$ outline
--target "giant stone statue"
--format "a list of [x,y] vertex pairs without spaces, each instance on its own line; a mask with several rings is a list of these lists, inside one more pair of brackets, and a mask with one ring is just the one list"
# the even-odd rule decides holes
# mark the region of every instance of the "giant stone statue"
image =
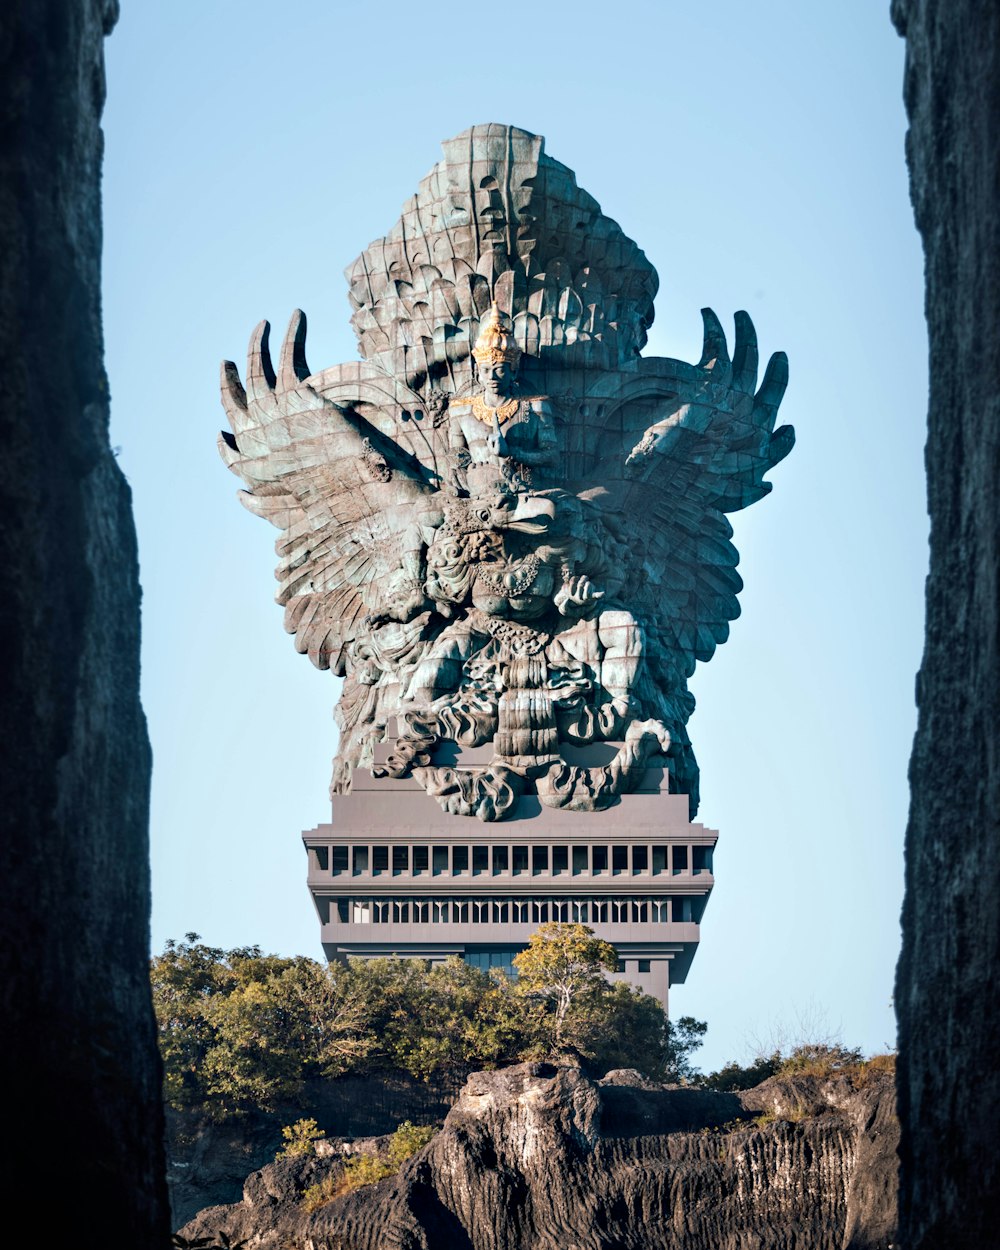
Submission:
[[[709,660],[739,612],[738,556],[726,516],[769,492],[764,476],[793,446],[793,430],[774,423],[788,376],[785,355],[772,355],[759,389],[757,344],[749,315],[737,312],[733,353],[715,313],[703,309],[704,350],[697,364],[642,356],[658,277],[642,252],[577,184],[571,171],[545,154],[541,137],[495,123],[474,127],[450,141],[391,231],[368,247],[347,272],[362,360],[311,373],[305,361],[305,314],[295,312],[274,371],[264,321],[251,339],[245,388],[233,363],[223,365],[222,397],[231,428],[220,436],[221,455],[246,486],[241,502],[279,528],[278,598],[298,650],[346,679],[336,713],[341,743],[333,767],[332,794],[347,794],[359,766],[382,778],[412,778],[448,812],[494,822],[512,814],[525,793],[547,806],[580,812],[606,809],[634,785],[651,755],[667,755],[671,789],[698,799],[698,770],[685,726],[695,705],[686,685],[697,661]],[[461,750],[492,744],[492,759],[463,767]],[[579,749],[589,743],[612,744],[598,765]]]

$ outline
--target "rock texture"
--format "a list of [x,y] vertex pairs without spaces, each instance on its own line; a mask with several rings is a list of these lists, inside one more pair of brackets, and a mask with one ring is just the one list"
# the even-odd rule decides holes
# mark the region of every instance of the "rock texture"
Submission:
[[103,363],[100,305],[103,40],[118,16],[115,0],[37,0],[5,6],[0,21],[0,258],[0,355],[4,363],[4,397],[0,412],[2,538],[0,612],[3,660],[0,884],[0,972],[5,1121],[14,1147],[4,1175],[11,1194],[38,1192],[38,1162],[58,1139],[62,1165],[46,1185],[46,1209],[77,1246],[150,1247],[167,1242],[159,1078],[147,968],[149,897],[147,830],[149,751],[138,695],[139,589],[129,491],[108,444],[108,388]]
[[926,457],[931,528],[926,645],[918,682],[919,721],[911,764],[912,805],[907,833],[903,944],[896,989],[900,1052],[901,1186],[902,1240],[909,1250],[995,1245],[995,1216],[1000,1207],[1000,1005],[994,983],[1000,963],[1000,597],[1000,509],[1000,336],[1000,7],[971,0],[894,0],[893,17],[907,44],[905,99],[910,121],[907,148],[913,204],[926,255],[926,308],[930,345],[930,394]]
[[576,1069],[525,1063],[505,1071],[473,1074],[439,1134],[394,1177],[347,1194],[308,1214],[300,1202],[304,1188],[341,1169],[342,1143],[332,1143],[324,1157],[277,1162],[248,1178],[242,1203],[205,1211],[181,1230],[181,1237],[200,1245],[247,1244],[266,1250],[292,1245],[331,1250],[625,1250],[883,1250],[894,1241],[897,1132],[891,1076],[876,1072],[858,1089],[846,1077],[775,1079],[741,1095],[652,1086],[633,1073],[616,1073],[592,1083]]

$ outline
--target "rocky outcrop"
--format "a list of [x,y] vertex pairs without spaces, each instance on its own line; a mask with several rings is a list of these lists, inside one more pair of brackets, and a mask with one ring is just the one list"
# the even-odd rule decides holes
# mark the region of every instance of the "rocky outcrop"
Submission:
[[896,1126],[891,1075],[874,1072],[858,1087],[849,1077],[774,1079],[751,1091],[734,1094],[655,1086],[633,1073],[615,1073],[596,1083],[576,1069],[543,1064],[524,1064],[503,1071],[473,1074],[437,1136],[393,1177],[350,1192],[309,1213],[301,1200],[306,1188],[342,1171],[344,1142],[330,1143],[322,1157],[277,1161],[248,1178],[242,1203],[203,1211],[179,1233],[195,1245],[244,1245],[265,1250],[294,1246],[318,1250],[716,1250],[885,1250],[893,1241],[895,1222]]
[[905,100],[910,121],[907,148],[912,198],[926,256],[926,305],[930,354],[930,391],[926,458],[931,525],[926,644],[918,682],[919,721],[910,768],[912,802],[906,841],[906,883],[896,995],[899,1030],[899,1111],[901,1122],[901,1240],[908,1250],[956,1250],[995,1244],[1000,1195],[1000,1000],[994,986],[1000,959],[1000,578],[1000,334],[1000,6],[976,0],[893,0],[893,18],[906,40]]
[[38,1163],[57,1139],[63,1164],[44,1187],[43,1218],[55,1216],[57,1233],[42,1227],[32,1237],[127,1250],[168,1243],[158,1060],[148,977],[149,885],[147,823],[150,756],[139,696],[139,585],[129,490],[108,443],[109,402],[100,317],[102,108],[104,99],[103,41],[117,17],[117,0],[34,0],[3,6],[0,21],[0,356],[3,362],[3,401],[0,405],[0,649],[2,656],[0,807],[0,1008],[5,1119],[11,1136],[4,1179],[11,1194],[39,1193]]

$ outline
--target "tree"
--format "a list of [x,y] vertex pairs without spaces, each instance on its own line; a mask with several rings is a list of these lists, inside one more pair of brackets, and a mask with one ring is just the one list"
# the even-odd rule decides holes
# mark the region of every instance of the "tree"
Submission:
[[[595,937],[591,929],[584,925],[550,922],[540,926],[530,937],[528,947],[514,958],[522,992],[539,997],[551,1003],[551,1043],[557,1053],[564,1050],[567,1040],[575,1047],[587,1032],[587,1006],[609,986],[603,973],[616,970],[618,961],[617,953],[611,943]],[[577,1029],[567,1030],[567,1024],[572,1012],[576,1017]]]

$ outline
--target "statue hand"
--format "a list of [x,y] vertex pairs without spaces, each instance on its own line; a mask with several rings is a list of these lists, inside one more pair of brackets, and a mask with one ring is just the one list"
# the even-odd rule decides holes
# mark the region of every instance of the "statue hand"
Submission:
[[594,589],[587,575],[574,575],[565,580],[554,598],[555,606],[561,615],[574,618],[578,618],[586,612],[590,606],[602,598],[605,592]]

